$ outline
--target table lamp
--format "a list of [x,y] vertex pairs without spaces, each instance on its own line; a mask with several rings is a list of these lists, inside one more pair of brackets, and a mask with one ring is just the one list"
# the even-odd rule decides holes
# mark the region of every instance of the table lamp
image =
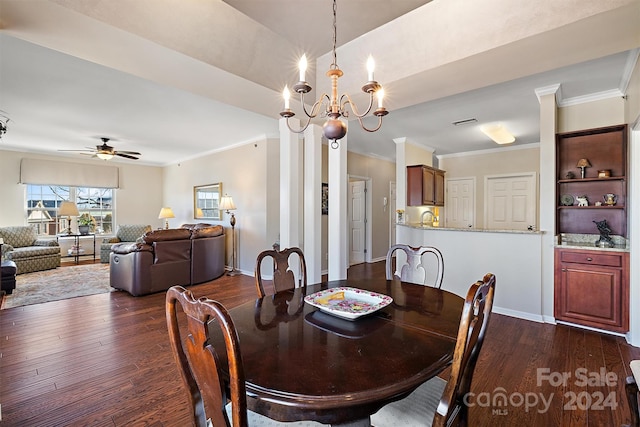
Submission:
[[175,218],[175,216],[171,208],[169,207],[162,207],[158,217],[160,219],[165,219],[165,225],[164,229],[169,229],[169,223],[168,219],[171,218]]
[[220,201],[219,209],[226,211],[226,213],[231,215],[230,222],[232,229],[232,261],[231,270],[227,274],[232,277],[241,273],[240,271],[236,269],[236,263],[235,240],[235,227],[236,221],[234,213],[230,211],[237,209],[231,196],[225,194]]
[[79,216],[79,211],[75,202],[67,201],[62,201],[59,207],[58,212],[58,216],[62,217],[65,216],[67,217],[67,229],[65,230],[65,234],[70,235],[72,234],[71,227],[71,216]]
[[585,177],[585,168],[587,167],[591,167],[591,165],[588,160],[589,159],[583,158],[579,160],[576,166],[577,168],[581,168],[581,178],[584,179]]

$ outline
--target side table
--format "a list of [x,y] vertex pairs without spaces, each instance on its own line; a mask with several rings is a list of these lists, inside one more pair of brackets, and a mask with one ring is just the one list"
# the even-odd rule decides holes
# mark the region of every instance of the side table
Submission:
[[[76,265],[79,263],[79,257],[85,255],[93,255],[93,260],[95,263],[96,255],[96,236],[93,232],[88,234],[60,234],[55,237],[59,243],[60,239],[70,238],[74,238],[74,244],[71,251],[66,254],[62,253],[61,256],[64,257],[74,257]],[[80,238],[84,237],[88,237],[92,238],[93,242],[93,253],[85,254],[80,245]]]

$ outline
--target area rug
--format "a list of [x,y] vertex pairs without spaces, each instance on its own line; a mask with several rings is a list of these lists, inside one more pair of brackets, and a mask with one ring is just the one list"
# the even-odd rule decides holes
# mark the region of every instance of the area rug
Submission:
[[16,288],[11,295],[5,295],[2,305],[2,309],[35,304],[83,296],[110,292],[114,289],[109,286],[109,264],[89,264],[83,265],[64,267],[59,267],[55,269],[18,275],[16,279]]

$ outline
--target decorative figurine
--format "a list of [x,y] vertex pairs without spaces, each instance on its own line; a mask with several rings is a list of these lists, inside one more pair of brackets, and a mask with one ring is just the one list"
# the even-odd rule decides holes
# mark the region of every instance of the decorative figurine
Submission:
[[573,179],[575,178],[575,174],[571,171],[568,171],[566,174],[566,179]]
[[607,223],[606,219],[601,221],[593,221],[596,225],[600,233],[600,237],[595,243],[596,246],[601,247],[613,247],[614,245],[611,237],[610,236],[611,231],[612,231]]
[[577,196],[576,199],[578,203],[578,206],[588,206],[588,199],[586,195],[582,196]]

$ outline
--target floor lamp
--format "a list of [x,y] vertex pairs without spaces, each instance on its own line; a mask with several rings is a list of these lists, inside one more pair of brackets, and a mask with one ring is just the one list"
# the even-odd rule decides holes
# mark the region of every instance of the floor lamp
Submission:
[[231,269],[226,275],[233,276],[237,275],[242,273],[236,269],[236,262],[235,227],[236,221],[234,213],[230,211],[237,209],[233,201],[232,197],[227,194],[222,197],[220,202],[219,209],[226,211],[226,213],[231,215],[230,222],[232,229],[232,262]]

